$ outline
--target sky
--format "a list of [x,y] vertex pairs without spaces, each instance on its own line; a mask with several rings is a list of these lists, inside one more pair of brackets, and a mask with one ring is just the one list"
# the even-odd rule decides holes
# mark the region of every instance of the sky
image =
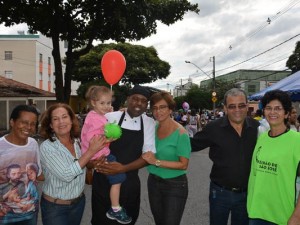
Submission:
[[[211,0],[192,0],[191,3],[198,3],[200,10],[199,14],[193,13],[187,13],[182,20],[168,26],[158,23],[157,33],[145,39],[132,43],[147,46],[153,46],[157,51],[160,58],[171,65],[170,75],[165,79],[146,85],[165,90],[172,90],[178,85],[187,83],[190,77],[193,83],[200,84],[200,81],[212,76],[213,64],[213,56],[215,59],[215,65],[216,77],[231,72],[242,69],[277,70],[284,70],[288,68],[285,65],[288,58],[293,52],[297,41],[300,41],[300,0]],[[18,30],[23,30],[24,25],[21,25],[8,28],[0,25],[0,34],[16,34]],[[189,60],[192,63],[184,63]]]

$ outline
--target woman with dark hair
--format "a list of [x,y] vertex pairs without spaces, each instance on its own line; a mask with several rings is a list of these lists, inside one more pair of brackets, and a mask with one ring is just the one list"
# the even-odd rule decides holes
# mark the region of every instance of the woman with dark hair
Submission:
[[157,92],[150,97],[150,105],[154,117],[158,122],[155,133],[156,153],[150,152],[143,153],[143,159],[147,161],[150,165],[148,167],[149,174],[148,181],[148,191],[150,206],[156,225],[179,225],[183,214],[188,194],[188,182],[186,172],[188,166],[191,149],[190,144],[190,140],[186,130],[178,123],[170,117],[174,109],[176,104],[171,95],[167,92]]
[[[38,119],[38,113],[34,107],[27,105],[18,105],[13,110],[10,116],[9,125],[10,123],[10,132],[6,135],[0,138],[0,163],[1,167],[0,172],[0,224],[12,224],[35,225],[37,224],[37,220],[39,200],[39,196],[37,190],[37,184],[33,183],[31,188],[35,190],[34,192],[35,198],[30,201],[26,201],[26,187],[24,180],[35,179],[41,174],[41,170],[36,170],[33,176],[26,173],[26,164],[33,164],[40,165],[39,156],[39,150],[38,143],[31,136],[36,133],[36,126]],[[10,203],[11,196],[15,201]],[[25,204],[18,204],[22,201],[27,203]]]
[[94,155],[106,145],[106,139],[102,136],[94,136],[89,143],[89,147],[85,153],[81,154],[79,139],[80,133],[78,120],[68,104],[58,103],[49,107],[43,116],[41,123],[40,135],[46,139],[40,146],[41,158],[41,162],[45,179],[41,201],[42,220],[44,225],[79,225],[82,217],[85,205],[85,197],[83,192],[85,183],[85,175],[86,171],[85,166]]
[[266,93],[261,100],[263,108],[264,115],[270,126],[270,130],[260,135],[257,142],[253,155],[250,175],[248,189],[247,207],[250,220],[250,225],[267,225],[284,224],[293,225],[300,224],[300,202],[296,202],[295,183],[297,174],[297,170],[300,159],[300,133],[289,129],[288,124],[288,117],[292,107],[291,100],[287,93],[280,90],[274,90]]

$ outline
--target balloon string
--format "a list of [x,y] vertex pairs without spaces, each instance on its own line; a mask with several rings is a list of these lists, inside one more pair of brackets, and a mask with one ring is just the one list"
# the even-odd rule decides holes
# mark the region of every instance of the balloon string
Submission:
[[111,87],[111,92],[112,90],[112,85],[110,85]]

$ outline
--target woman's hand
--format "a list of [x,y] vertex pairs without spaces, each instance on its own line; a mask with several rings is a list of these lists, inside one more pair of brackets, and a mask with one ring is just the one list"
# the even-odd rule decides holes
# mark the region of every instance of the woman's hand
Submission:
[[157,159],[156,158],[153,152],[149,151],[147,152],[146,152],[142,154],[142,158],[149,164],[153,164],[154,165]]
[[109,141],[107,140],[105,136],[101,135],[94,135],[96,136],[92,137],[89,143],[89,146],[88,151],[90,151],[94,153],[94,154],[101,150],[106,146]]

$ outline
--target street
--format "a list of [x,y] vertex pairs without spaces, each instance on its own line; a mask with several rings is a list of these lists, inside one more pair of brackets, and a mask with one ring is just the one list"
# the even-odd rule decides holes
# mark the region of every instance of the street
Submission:
[[[208,225],[209,223],[208,186],[209,188],[209,175],[211,168],[212,163],[208,157],[208,150],[206,149],[199,152],[195,152],[191,154],[188,172],[189,190],[189,195],[187,201],[186,206],[183,217],[181,223],[183,225]],[[139,218],[138,219],[136,225],[154,225],[153,218],[149,206],[146,186],[148,174],[147,170],[145,168],[141,169],[139,174],[140,176],[142,187],[141,205]],[[91,186],[86,185],[85,191],[86,197],[86,206],[81,225],[89,225],[91,217]],[[38,225],[42,225],[42,223],[39,215]]]

